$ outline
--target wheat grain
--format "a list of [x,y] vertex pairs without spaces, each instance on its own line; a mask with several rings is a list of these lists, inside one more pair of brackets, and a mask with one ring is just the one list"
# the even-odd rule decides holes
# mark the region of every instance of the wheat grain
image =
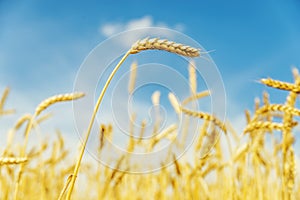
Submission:
[[138,41],[131,47],[130,54],[134,54],[147,50],[162,50],[181,55],[191,57],[198,57],[200,54],[199,49],[198,49],[188,46],[170,41],[166,40],[167,39],[161,40],[163,39],[154,38],[148,39],[150,38],[146,38]]
[[27,162],[29,160],[25,157],[0,157],[0,166],[3,165],[19,164]]

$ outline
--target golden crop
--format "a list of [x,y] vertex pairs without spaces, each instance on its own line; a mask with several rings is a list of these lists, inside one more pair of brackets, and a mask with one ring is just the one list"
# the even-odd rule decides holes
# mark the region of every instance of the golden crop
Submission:
[[[193,62],[189,66],[189,72],[191,88],[191,96],[179,103],[173,93],[169,93],[169,99],[175,111],[179,114],[183,114],[187,120],[194,118],[205,121],[199,129],[199,136],[193,146],[194,156],[192,161],[183,157],[177,160],[170,152],[169,158],[174,160],[173,166],[163,167],[154,173],[132,174],[108,168],[102,165],[96,165],[82,159],[94,119],[106,89],[113,76],[127,56],[146,50],[153,49],[163,50],[182,55],[192,57],[200,55],[200,50],[191,47],[164,40],[146,38],[133,45],[117,66],[107,82],[99,98],[86,135],[85,141],[78,153],[77,163],[70,155],[64,144],[66,139],[58,131],[57,138],[53,144],[49,144],[46,140],[33,146],[28,146],[28,136],[34,128],[51,116],[47,115],[39,116],[48,106],[64,101],[70,101],[83,97],[84,93],[75,93],[59,95],[48,98],[40,103],[33,114],[24,114],[7,133],[7,144],[0,153],[0,199],[129,199],[273,199],[300,199],[299,176],[295,173],[297,169],[293,144],[295,140],[293,130],[297,123],[295,117],[300,115],[300,110],[295,106],[300,86],[300,76],[297,70],[293,69],[294,83],[288,83],[268,78],[260,81],[267,86],[282,90],[286,90],[287,96],[286,102],[279,104],[271,104],[268,93],[264,93],[261,106],[259,100],[255,99],[255,108],[253,112],[246,110],[245,115],[247,123],[243,132],[237,133],[229,122],[223,122],[214,115],[200,111],[192,110],[186,107],[191,102],[210,95],[209,91],[197,92],[197,79]],[[171,145],[182,147],[185,141],[177,137],[178,125],[173,124],[146,142],[133,137],[128,140],[127,152],[133,152],[137,148],[144,148],[146,152],[151,152],[160,141],[164,139],[171,141]],[[106,145],[104,137],[112,137],[114,132],[112,124],[102,124],[99,128],[99,153]],[[0,116],[3,117],[15,111],[5,109],[5,102],[9,92],[8,87],[4,92],[0,102]],[[134,62],[128,90],[129,94],[134,90],[137,64]],[[16,132],[24,132],[24,140],[22,144],[12,142]],[[115,166],[127,165],[128,156],[121,156]],[[146,126],[144,120],[138,133],[142,139]],[[155,93],[152,100],[155,104],[159,104],[159,94]],[[224,135],[225,143],[219,139],[219,131]],[[281,134],[281,141],[275,139],[275,134]],[[229,152],[229,156],[224,155],[225,148]],[[182,128],[187,132],[182,135],[188,135],[188,128]],[[188,127],[188,122],[183,124]]]

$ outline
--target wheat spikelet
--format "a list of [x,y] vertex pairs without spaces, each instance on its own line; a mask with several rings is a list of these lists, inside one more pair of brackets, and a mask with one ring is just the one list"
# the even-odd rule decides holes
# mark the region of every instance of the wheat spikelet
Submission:
[[170,140],[174,140],[176,138],[176,134],[173,135],[172,133],[176,133],[177,128],[178,128],[176,124],[173,124],[171,125],[161,132],[159,134],[155,135],[155,136],[152,140],[150,144],[150,150],[153,149],[153,148],[161,139],[166,138]]
[[[248,125],[247,126],[244,131],[244,133],[250,132],[258,129],[262,129],[275,130],[281,130],[281,131],[285,129],[287,127],[281,123],[270,122],[254,121]],[[297,125],[297,122],[294,122],[291,124],[288,125],[292,127]]]
[[99,142],[100,142],[99,145],[99,151],[101,151],[104,145],[104,137],[106,130],[106,128],[104,124],[101,124],[100,127]]
[[207,135],[207,130],[209,123],[207,120],[205,120],[201,128],[197,143],[196,142],[195,148],[195,152],[199,151],[201,147],[203,144],[204,137]]
[[196,111],[189,110],[185,108],[181,107],[181,111],[185,114],[186,114],[190,116],[199,118],[210,121],[212,122],[220,128],[221,128],[222,131],[224,131],[224,133],[227,133],[227,131],[224,123],[223,123],[218,119],[212,115],[211,115],[207,113]]
[[128,90],[129,94],[132,94],[133,90],[134,91],[136,79],[137,73],[137,62],[133,62],[131,65],[130,73],[130,77],[128,86]]
[[287,179],[287,185],[289,194],[291,197],[295,183],[296,169],[295,160],[294,149],[292,148],[291,147],[288,153],[288,163],[285,164],[287,164],[286,168],[287,168],[286,170],[288,171],[287,176],[288,176]]
[[24,158],[20,157],[0,157],[0,166],[3,165],[18,164],[24,163],[28,161],[28,160],[25,156]]
[[25,122],[30,120],[32,116],[30,114],[26,114],[24,115],[20,118],[19,119],[15,125],[14,128],[16,130],[20,129],[20,128]]
[[5,89],[1,98],[0,103],[0,110],[3,110],[4,105],[9,93],[10,89],[8,87],[6,88]]
[[195,65],[195,61],[191,60],[189,64],[188,71],[189,69],[189,76],[190,88],[192,96],[196,94],[197,92],[197,77]]
[[297,68],[295,67],[292,68],[292,73],[295,80],[299,77],[299,72]]
[[201,174],[202,177],[206,177],[210,172],[217,168],[218,168],[219,164],[216,162],[213,162],[209,163],[209,165],[205,168],[206,169],[202,171]]
[[255,111],[259,109],[260,105],[260,100],[257,96],[254,100],[255,105],[254,108]]
[[53,96],[43,101],[38,105],[36,109],[35,114],[37,116],[44,110],[53,104],[54,104],[58,102],[70,101],[81,98],[86,94],[83,93],[69,93],[65,94],[62,94]]
[[[219,133],[215,128],[214,126],[213,129],[210,133],[206,135],[206,139],[202,146],[201,147],[200,154],[200,158],[202,159],[206,157],[207,156],[214,145],[217,144]],[[227,129],[223,130],[226,134],[226,130]]]
[[160,91],[155,91],[152,95],[151,97],[152,103],[155,107],[156,106],[160,104]]
[[243,145],[244,146],[239,147],[232,159],[234,162],[235,162],[241,159],[249,149],[249,144],[247,143]]
[[6,110],[2,110],[4,109],[4,105],[9,94],[10,90],[10,88],[6,87],[0,100],[0,115],[6,115],[15,113],[15,110],[14,109]]
[[[270,104],[269,98],[269,94],[267,92],[263,92],[263,103],[266,107],[267,106]],[[271,117],[270,113],[266,112],[268,113],[264,113],[266,114],[266,120],[268,121],[272,121],[272,115]]]
[[251,120],[250,110],[249,112],[249,110],[245,110],[245,115],[247,124],[249,124]]
[[173,154],[173,159],[176,171],[176,174],[179,176],[183,175],[182,174],[182,172],[179,162],[178,162],[175,154]]
[[138,41],[131,47],[130,54],[135,54],[145,50],[162,50],[181,55],[191,57],[198,57],[200,54],[199,49],[198,49],[188,46],[170,41],[166,40],[167,39],[161,40],[163,39],[154,38],[148,39],[150,38],[146,38]]
[[206,120],[211,121],[219,127],[226,133],[227,131],[225,125],[219,120],[215,117],[209,114],[202,112],[197,112],[181,107],[174,94],[173,93],[169,93],[169,100],[171,103],[174,109],[178,114],[182,112],[190,116],[200,118]]
[[300,116],[300,110],[295,108],[288,105],[276,104],[271,104],[263,106],[256,111],[254,119],[255,121],[258,117],[258,115],[260,115],[264,114],[269,111],[279,111],[290,114],[296,116]]
[[264,93],[263,91],[263,101],[264,105],[269,105],[270,104],[269,99],[270,98],[269,94],[265,91]]
[[210,95],[210,91],[208,90],[207,90],[200,92],[195,94],[195,95],[189,97],[183,100],[182,103],[183,106],[186,105],[191,102],[198,99],[205,97]]
[[38,124],[42,123],[42,122],[47,120],[53,116],[51,113],[48,113],[42,116],[37,119],[36,120],[37,125]]
[[300,88],[296,86],[293,84],[289,83],[276,80],[270,79],[272,78],[268,78],[266,79],[261,79],[261,83],[262,83],[270,87],[271,87],[283,90],[291,91],[296,93],[300,93]]
[[168,96],[170,102],[176,113],[179,114],[181,113],[181,110],[179,102],[178,103],[177,99],[173,93],[169,93]]
[[171,125],[164,130],[160,133],[157,135],[156,134],[155,140],[159,140],[166,137],[171,133],[177,130],[177,128],[178,128],[176,124],[173,124]]

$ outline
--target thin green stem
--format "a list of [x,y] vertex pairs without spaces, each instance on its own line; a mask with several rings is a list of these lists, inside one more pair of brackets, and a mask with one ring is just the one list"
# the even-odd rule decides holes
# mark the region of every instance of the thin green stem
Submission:
[[95,106],[94,109],[85,137],[79,156],[79,157],[75,166],[72,178],[70,184],[70,188],[67,194],[67,195],[66,199],[69,200],[71,197],[72,193],[75,183],[78,173],[82,159],[88,140],[94,121],[98,110],[103,98],[106,91],[113,77],[127,57],[130,55],[131,49],[123,56],[123,57],[116,66],[110,75],[104,86],[102,90]]

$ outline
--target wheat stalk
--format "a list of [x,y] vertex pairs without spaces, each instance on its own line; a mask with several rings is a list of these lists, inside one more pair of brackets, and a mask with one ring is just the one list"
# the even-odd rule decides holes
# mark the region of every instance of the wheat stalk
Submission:
[[0,166],[3,165],[19,164],[27,162],[29,160],[25,157],[0,157]]
[[[285,125],[285,129],[283,131],[282,153],[284,167],[283,168],[283,174],[282,178],[284,186],[283,193],[284,196],[290,199],[292,198],[291,193],[292,188],[293,190],[294,183],[293,185],[294,179],[293,172],[292,172],[290,164],[294,162],[294,161],[290,159],[294,159],[293,155],[289,157],[289,154],[294,154],[291,144],[292,143],[288,143],[288,139],[293,138],[292,129],[292,127],[288,125],[293,122],[293,115],[287,112],[285,112],[283,118],[283,124]],[[295,105],[298,92],[297,93],[296,89],[300,88],[300,78],[298,70],[294,68],[293,70],[294,80],[294,84],[295,90],[291,90],[288,96],[287,97],[285,104],[291,107],[294,107]],[[286,168],[285,165],[289,165]],[[291,180],[291,177],[293,177],[293,180]]]
[[133,62],[131,65],[130,73],[130,77],[128,86],[128,90],[129,94],[132,94],[134,90],[136,81],[137,71],[137,62]]
[[198,49],[188,46],[178,43],[173,42],[166,39],[153,38],[149,39],[150,38],[146,38],[138,41],[131,47],[130,54],[134,54],[147,50],[162,50],[188,57],[198,57],[200,54],[199,49]]
[[188,67],[189,73],[189,78],[190,86],[191,94],[194,95],[197,93],[197,77],[195,65],[195,61],[191,60]]
[[67,181],[58,198],[58,200],[62,200],[63,197],[68,188],[71,181],[73,175],[69,175],[69,178],[68,176]]

